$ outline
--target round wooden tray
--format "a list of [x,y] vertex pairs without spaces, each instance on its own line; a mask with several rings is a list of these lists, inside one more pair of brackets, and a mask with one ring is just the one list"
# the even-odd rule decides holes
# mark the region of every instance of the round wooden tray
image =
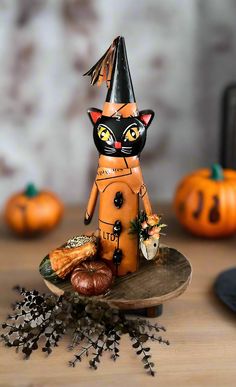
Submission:
[[[124,310],[135,310],[144,308],[146,309],[160,305],[166,301],[176,297],[183,293],[186,289],[190,282],[192,273],[192,269],[188,260],[180,252],[173,248],[160,246],[157,259],[154,261],[148,261],[140,256],[140,267],[137,272],[121,277],[116,278],[112,287],[107,294],[97,297],[109,302],[109,304]],[[45,280],[47,286],[55,295],[61,295],[66,291],[74,291],[69,281],[59,285],[55,285]]]

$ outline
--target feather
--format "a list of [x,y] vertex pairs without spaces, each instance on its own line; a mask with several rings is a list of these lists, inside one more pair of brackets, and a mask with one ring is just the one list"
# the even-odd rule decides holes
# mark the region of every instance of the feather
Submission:
[[99,87],[103,82],[106,82],[108,88],[109,88],[112,71],[117,47],[120,37],[117,37],[105,53],[92,68],[85,73],[84,76],[86,76],[86,75],[91,77],[91,85],[95,85],[96,83]]

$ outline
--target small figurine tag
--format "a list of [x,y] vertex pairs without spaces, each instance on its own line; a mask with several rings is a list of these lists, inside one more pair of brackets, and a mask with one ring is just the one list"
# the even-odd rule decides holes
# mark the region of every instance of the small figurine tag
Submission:
[[133,234],[137,234],[139,238],[140,246],[143,255],[147,260],[151,260],[155,258],[157,254],[159,246],[159,241],[161,233],[162,228],[166,227],[166,225],[161,223],[161,217],[155,214],[150,215],[148,216],[145,211],[141,211],[137,217],[131,222],[130,233]]

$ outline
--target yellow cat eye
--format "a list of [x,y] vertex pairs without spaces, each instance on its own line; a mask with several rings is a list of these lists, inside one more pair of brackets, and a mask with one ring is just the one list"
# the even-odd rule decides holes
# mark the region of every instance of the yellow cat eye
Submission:
[[103,141],[108,141],[109,137],[110,139],[110,134],[109,130],[105,127],[104,126],[100,126],[98,132],[98,134],[99,138]]
[[137,140],[137,139],[140,135],[138,128],[134,126],[127,130],[127,131],[125,135],[125,139],[126,139],[132,142],[133,141]]

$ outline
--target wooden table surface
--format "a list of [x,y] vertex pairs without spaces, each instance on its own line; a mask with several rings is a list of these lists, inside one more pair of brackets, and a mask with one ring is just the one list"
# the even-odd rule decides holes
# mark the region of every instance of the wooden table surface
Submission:
[[[177,223],[169,205],[156,206],[158,212],[164,214],[163,221],[168,224],[168,235],[161,240],[166,244],[177,248],[190,259],[193,269],[193,279],[187,291],[177,299],[167,302],[164,306],[164,314],[157,320],[168,328],[165,336],[172,342],[169,347],[155,343],[151,343],[153,358],[158,371],[155,378],[146,375],[139,360],[131,347],[127,337],[123,338],[121,344],[121,357],[114,364],[109,358],[109,354],[105,354],[102,362],[97,371],[89,370],[86,360],[73,369],[66,366],[72,354],[66,351],[67,343],[65,339],[54,351],[50,357],[45,358],[44,354],[37,350],[29,361],[23,361],[21,355],[0,345],[0,386],[25,386],[29,387],[54,386],[99,386],[103,387],[110,386],[182,386],[223,386],[236,386],[236,315],[231,312],[218,301],[213,292],[213,284],[216,277],[221,271],[236,265],[236,237],[229,239],[212,241],[195,238],[185,233]],[[8,233],[2,223],[0,227],[0,257],[1,261],[0,282],[0,320],[3,321],[10,310],[9,305],[17,298],[12,289],[14,285],[19,284],[25,287],[46,291],[46,288],[38,272],[38,264],[48,251],[56,247],[70,237],[83,231],[82,220],[82,211],[77,208],[71,208],[66,211],[62,224],[52,233],[39,239],[29,240],[18,239]],[[96,227],[95,221],[89,228],[90,230]]]

